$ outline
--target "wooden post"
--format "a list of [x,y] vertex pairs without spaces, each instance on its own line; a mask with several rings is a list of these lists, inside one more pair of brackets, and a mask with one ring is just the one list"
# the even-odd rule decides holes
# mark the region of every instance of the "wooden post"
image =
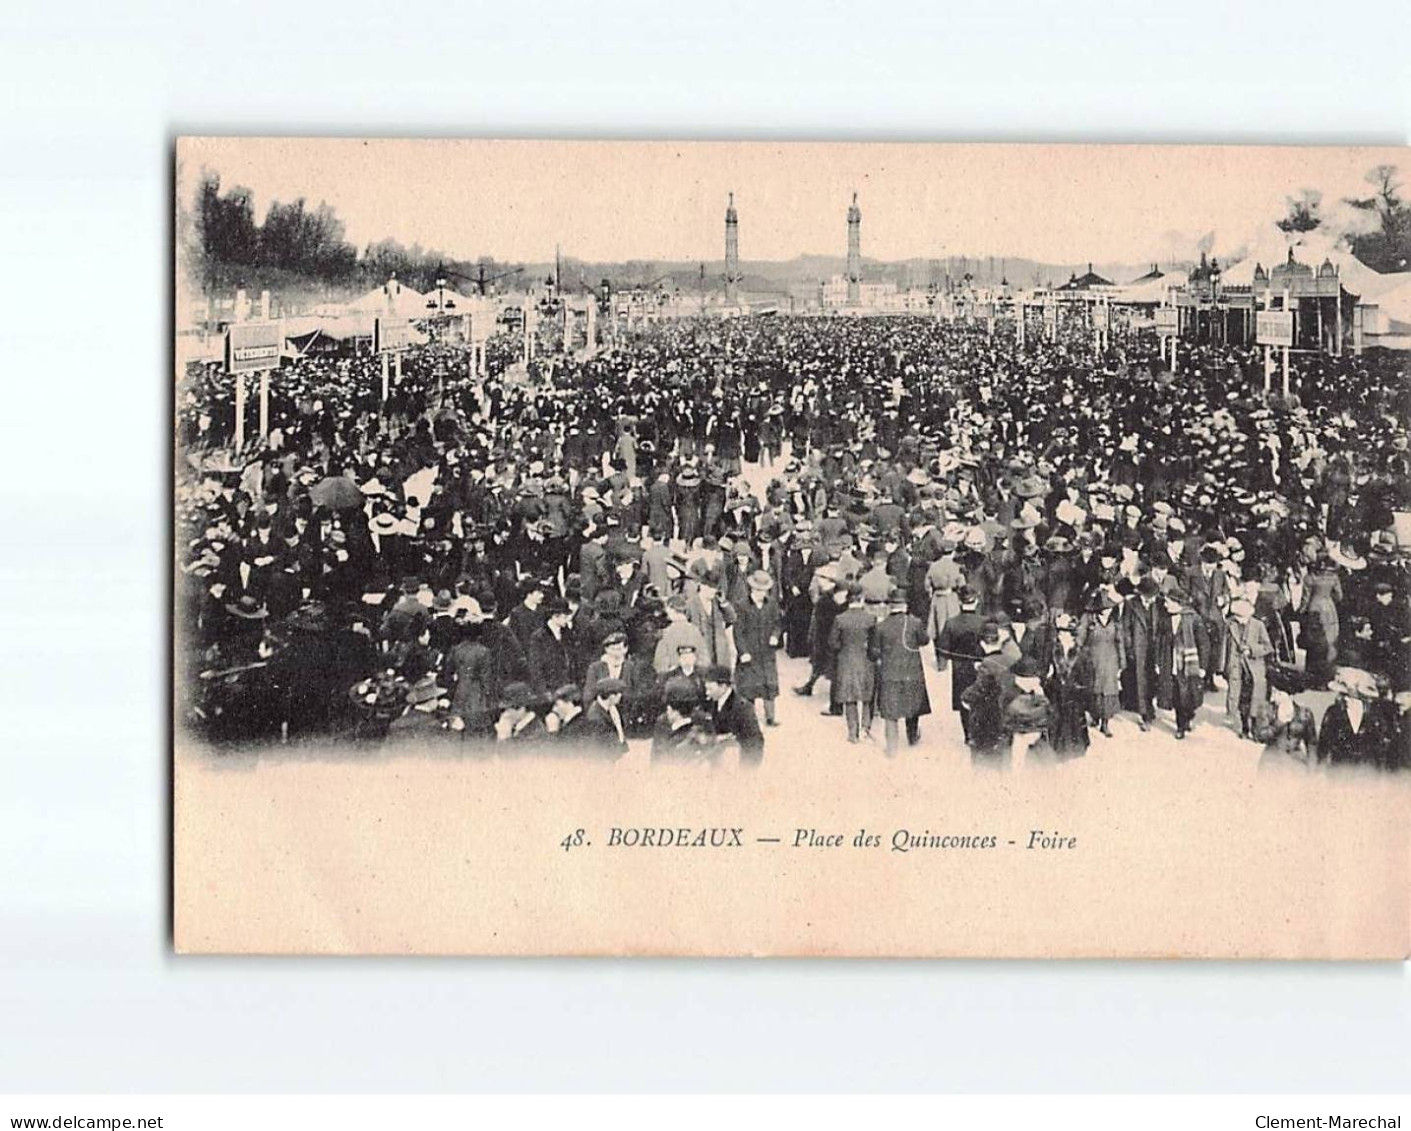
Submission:
[[1289,369],[1290,359],[1290,350],[1288,346],[1284,346],[1282,350],[1282,393],[1285,398],[1289,397],[1290,385]]
[[235,380],[235,424],[234,447],[237,453],[244,449],[245,437],[245,426],[246,392],[244,374],[238,372],[234,374]]
[[393,356],[394,376],[396,385],[400,385],[402,378],[401,352],[397,351]]
[[1271,392],[1272,384],[1272,376],[1274,368],[1273,353],[1272,346],[1267,344],[1264,347],[1264,392],[1266,399]]
[[259,372],[259,432],[261,439],[267,439],[269,432],[269,403],[270,371],[266,369]]
[[388,354],[384,352],[381,356],[381,400],[384,405],[389,397],[390,375],[390,360]]

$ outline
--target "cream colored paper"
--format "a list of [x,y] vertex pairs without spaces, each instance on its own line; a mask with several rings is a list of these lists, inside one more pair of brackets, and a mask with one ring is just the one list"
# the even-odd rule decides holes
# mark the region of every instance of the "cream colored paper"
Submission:
[[[879,746],[847,747],[840,722],[817,717],[824,698],[794,701],[786,688],[804,669],[781,659],[781,729],[768,731],[764,766],[750,774],[728,764],[716,773],[650,767],[642,748],[615,765],[459,760],[438,751],[389,753],[299,748],[216,755],[176,727],[174,775],[174,943],[180,953],[1405,958],[1411,950],[1411,790],[1403,778],[1271,778],[1256,773],[1259,747],[1217,730],[1217,716],[1185,744],[1124,722],[1076,763],[1003,775],[973,771],[949,703],[950,676],[930,670],[931,715],[921,720],[926,750],[886,760]],[[1237,223],[1325,176],[1337,185],[1382,161],[1411,168],[1406,151],[1121,147],[183,139],[177,149],[179,194],[204,165],[288,199],[297,187],[382,230],[350,232],[352,239],[419,238],[404,218],[432,207],[461,211],[468,250],[521,259],[532,240],[591,258],[719,259],[722,203],[732,189],[741,210],[741,259],[844,252],[843,210],[853,189],[862,194],[864,254],[885,259],[1006,252],[1062,262],[1064,226],[1108,227],[1111,248],[1159,245],[1162,234],[1206,214]],[[613,847],[613,829],[707,830],[704,847]],[[994,847],[892,847],[899,834],[995,840]],[[409,180],[397,173],[410,156],[447,176]],[[738,830],[739,846],[708,847],[712,829]],[[1176,197],[1214,199],[1170,219]],[[842,843],[794,845],[802,829]],[[600,245],[617,224],[619,253]],[[178,267],[178,304],[190,301]]]

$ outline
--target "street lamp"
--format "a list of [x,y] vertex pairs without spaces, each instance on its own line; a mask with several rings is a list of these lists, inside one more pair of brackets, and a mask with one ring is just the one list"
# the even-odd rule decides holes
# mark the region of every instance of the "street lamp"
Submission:
[[1212,309],[1212,319],[1218,316],[1220,328],[1219,344],[1223,346],[1226,340],[1227,330],[1225,311],[1221,308],[1219,289],[1220,289],[1221,273],[1217,259],[1212,259],[1210,277]]

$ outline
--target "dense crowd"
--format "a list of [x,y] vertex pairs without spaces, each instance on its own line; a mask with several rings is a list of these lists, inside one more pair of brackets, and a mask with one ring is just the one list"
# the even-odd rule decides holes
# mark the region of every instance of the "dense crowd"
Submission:
[[[1080,756],[1120,711],[1185,738],[1209,692],[1222,693],[1228,726],[1264,746],[1261,765],[1411,765],[1411,575],[1394,516],[1411,508],[1407,362],[1394,356],[1300,358],[1293,396],[1264,398],[1261,362],[1250,349],[1185,346],[1176,377],[1157,360],[1154,340],[1123,333],[1101,354],[1081,335],[1054,343],[917,317],[757,318],[666,323],[588,358],[544,357],[527,372],[472,378],[461,350],[434,342],[404,354],[402,378],[381,403],[380,359],[365,353],[290,360],[273,376],[270,438],[231,456],[233,381],[213,365],[192,365],[178,388],[177,546],[185,709],[192,725],[217,744],[334,735],[351,742],[432,741],[473,755],[535,750],[617,758],[632,739],[650,740],[653,758],[710,761],[737,747],[743,764],[762,760],[780,694],[815,695],[849,742],[864,740],[880,717],[888,754],[917,739],[930,706],[924,666],[950,670],[950,699],[976,763]],[[808,658],[806,681],[780,689],[778,655]]]

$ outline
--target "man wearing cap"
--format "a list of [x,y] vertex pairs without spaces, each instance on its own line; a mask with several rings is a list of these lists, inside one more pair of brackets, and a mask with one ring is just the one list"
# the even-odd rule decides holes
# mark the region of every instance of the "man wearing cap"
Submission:
[[675,692],[688,692],[698,704],[705,703],[705,689],[697,648],[690,644],[683,644],[678,647],[677,665],[661,675],[659,682],[661,690],[659,698],[663,701]]
[[753,706],[739,697],[733,687],[729,670],[719,665],[711,665],[704,670],[703,677],[712,730],[719,741],[738,743],[741,767],[759,766],[763,761],[764,738]]
[[626,633],[613,631],[604,638],[601,657],[588,666],[583,685],[583,698],[590,703],[597,698],[597,689],[600,682],[607,678],[622,682],[620,713],[630,733],[635,734],[654,697],[655,682],[643,672],[641,666],[629,653]]
[[765,726],[776,727],[775,706],[779,688],[776,653],[780,643],[782,620],[779,608],[774,596],[774,577],[762,570],[756,570],[747,577],[748,598],[735,609],[734,643],[738,649],[735,673],[736,693],[747,702],[763,701]]

